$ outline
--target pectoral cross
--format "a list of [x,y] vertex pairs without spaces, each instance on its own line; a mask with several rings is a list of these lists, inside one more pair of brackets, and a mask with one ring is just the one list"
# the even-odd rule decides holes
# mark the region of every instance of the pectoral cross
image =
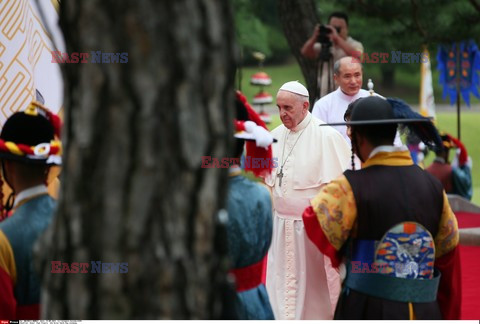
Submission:
[[283,173],[283,166],[280,170],[280,171],[277,175],[279,179],[279,185],[281,188],[282,183],[282,179],[284,174]]

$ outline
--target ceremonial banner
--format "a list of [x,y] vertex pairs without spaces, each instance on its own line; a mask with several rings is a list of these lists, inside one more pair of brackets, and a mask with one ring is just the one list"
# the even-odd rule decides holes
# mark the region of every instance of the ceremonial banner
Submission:
[[58,15],[55,7],[59,2],[48,0],[5,0],[0,2],[0,125],[4,124],[5,120],[14,112],[25,109],[29,103],[35,98],[36,88],[40,92],[45,100],[45,105],[50,108],[53,112],[57,113],[63,104],[63,82],[59,64],[52,63],[52,51],[56,50],[55,43],[59,50],[64,51],[64,44],[58,24]]
[[445,99],[447,95],[450,97],[450,103],[453,105],[456,99],[457,93],[457,83],[460,92],[465,102],[470,106],[470,93],[474,94],[477,98],[480,98],[478,90],[480,83],[478,72],[480,71],[480,52],[477,46],[473,41],[456,43],[451,46],[440,46],[437,57],[438,61],[438,69],[440,73],[440,83],[443,87],[443,98]]
[[435,106],[433,89],[432,82],[432,76],[430,60],[430,55],[425,45],[423,51],[423,57],[429,58],[425,60],[422,60],[421,67],[421,73],[420,96],[420,114],[427,117],[435,117]]

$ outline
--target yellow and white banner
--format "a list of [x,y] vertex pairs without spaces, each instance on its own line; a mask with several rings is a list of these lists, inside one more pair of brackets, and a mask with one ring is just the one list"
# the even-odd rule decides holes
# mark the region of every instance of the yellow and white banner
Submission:
[[421,77],[419,106],[420,108],[420,113],[424,116],[435,117],[435,106],[433,88],[432,82],[431,63],[430,55],[425,45],[423,51],[422,57],[427,57],[427,60],[422,60],[421,67]]
[[5,120],[14,112],[25,109],[29,103],[35,98],[36,89],[40,92],[45,100],[45,105],[57,114],[63,103],[63,82],[59,64],[52,63],[52,51],[57,50],[64,51],[65,46],[58,23],[58,0],[2,0],[0,4],[0,126],[4,124]]

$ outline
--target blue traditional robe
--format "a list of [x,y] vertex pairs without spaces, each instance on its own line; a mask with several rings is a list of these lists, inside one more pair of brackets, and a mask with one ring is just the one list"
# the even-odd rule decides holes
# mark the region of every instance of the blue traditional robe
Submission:
[[239,319],[274,319],[265,286],[261,281],[263,272],[264,260],[270,246],[272,234],[272,211],[271,198],[267,188],[257,183],[251,181],[240,175],[230,176],[228,202],[228,221],[227,228],[229,253],[234,275],[236,275],[237,291],[236,309]]
[[40,306],[40,280],[34,269],[32,252],[33,246],[39,237],[51,223],[56,203],[47,193],[47,188],[43,186],[38,186],[26,190],[27,195],[17,196],[17,203],[13,215],[0,223],[0,318],[9,319],[38,319]]

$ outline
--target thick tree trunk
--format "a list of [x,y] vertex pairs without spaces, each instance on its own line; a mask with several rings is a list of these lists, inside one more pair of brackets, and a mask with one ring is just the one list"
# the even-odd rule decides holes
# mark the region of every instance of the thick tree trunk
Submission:
[[[229,2],[221,0],[129,1],[61,1],[60,15],[68,52],[90,52],[89,64],[65,64],[65,127],[63,137],[65,147],[61,194],[58,210],[54,224],[40,247],[43,253],[44,285],[42,312],[44,318],[85,319],[198,319],[217,318],[222,307],[221,289],[225,276],[224,247],[214,243],[219,234],[215,216],[224,203],[227,179],[226,169],[201,169],[201,157],[206,155],[221,156],[228,154],[232,143],[234,68],[234,37]],[[128,273],[82,274],[51,274],[51,263],[54,259],[66,262],[128,262]],[[92,63],[91,51],[128,52],[128,63]]]
[[317,62],[303,57],[300,51],[304,43],[312,34],[315,26],[319,21],[316,12],[316,7],[313,0],[277,0],[279,17],[283,27],[284,32],[292,52],[300,66],[306,82],[310,95],[310,103],[312,107],[318,91],[317,80]]

